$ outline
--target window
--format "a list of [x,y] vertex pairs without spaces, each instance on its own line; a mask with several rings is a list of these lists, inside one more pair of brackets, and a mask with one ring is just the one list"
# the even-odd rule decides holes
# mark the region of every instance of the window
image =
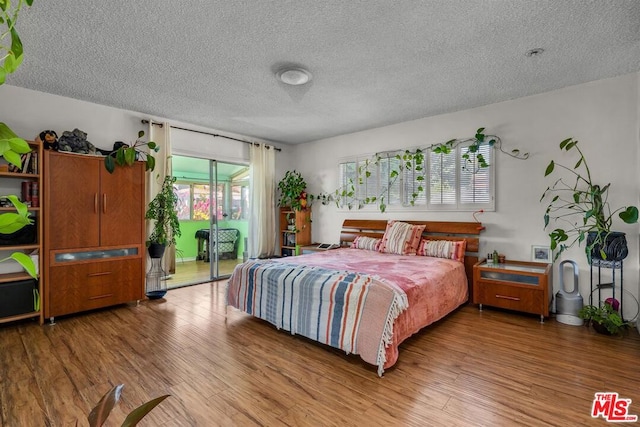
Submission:
[[192,184],[191,188],[192,190],[192,214],[191,219],[196,220],[209,220],[210,216],[209,212],[211,207],[210,190],[209,192],[210,185]]
[[[395,206],[415,206],[430,210],[459,210],[494,209],[494,153],[492,147],[486,144],[480,146],[478,153],[469,152],[469,144],[455,147],[448,153],[437,153],[430,150],[415,150],[413,155],[408,155],[404,152],[390,152],[377,155],[375,161],[370,157],[352,159],[339,164],[340,182],[340,195],[342,206],[352,208],[356,203],[360,206],[368,202],[377,205],[384,204],[387,208]],[[481,168],[476,157],[479,152],[490,166]]]
[[356,198],[356,192],[355,188],[357,179],[357,161],[351,161],[349,162],[341,163],[340,166],[339,186],[340,190],[339,190],[343,203],[342,202],[343,207],[351,207]]
[[[481,145],[477,153],[469,152],[468,146],[460,146],[448,154],[439,154],[430,152],[430,163],[429,204],[431,209],[469,210],[481,209],[490,210],[494,209],[493,198],[493,182],[492,175],[493,149],[488,145]],[[483,168],[479,166],[477,154],[481,154],[490,166]]]
[[[210,190],[209,184],[205,184],[190,182],[180,182],[173,185],[179,198],[178,207],[178,220],[192,220],[196,221],[209,220],[211,207]],[[228,184],[219,182],[217,188],[215,195],[217,203],[216,216],[218,220],[222,220],[227,219],[226,208],[229,205],[226,202],[225,191]]]
[[190,185],[181,183],[174,184],[174,188],[178,197],[178,203],[177,212],[179,220],[191,220],[191,189]]
[[231,184],[231,220],[249,220],[249,190],[248,183],[243,183],[241,184]]
[[433,206],[437,205],[454,207],[457,201],[457,188],[456,179],[457,175],[456,154],[455,152],[447,154],[439,154],[429,151],[429,205]]
[[468,152],[467,147],[463,147],[460,151],[460,156],[459,161],[461,165],[460,170],[460,193],[459,202],[461,206],[466,206],[472,209],[478,208],[489,205],[493,208],[493,182],[492,175],[493,169],[491,166],[495,160],[493,157],[494,152],[490,146],[483,145],[479,147],[479,152],[490,166],[486,168],[479,167],[477,158],[473,153],[469,153],[468,160],[461,157]]

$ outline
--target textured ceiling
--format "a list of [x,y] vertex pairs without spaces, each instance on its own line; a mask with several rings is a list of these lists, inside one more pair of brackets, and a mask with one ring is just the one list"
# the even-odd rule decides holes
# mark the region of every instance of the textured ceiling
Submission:
[[[299,143],[497,102],[640,70],[640,1],[634,0],[482,0],[397,1],[385,0],[313,0],[261,1],[197,0],[184,1],[134,0],[85,1],[71,0],[39,0],[20,16],[18,28],[25,47],[25,63],[6,83],[14,85],[202,126],[287,143]],[[302,65],[314,75],[311,84],[290,88],[275,79],[275,72],[287,64]],[[526,50],[538,47],[546,49],[540,57],[525,57]]]

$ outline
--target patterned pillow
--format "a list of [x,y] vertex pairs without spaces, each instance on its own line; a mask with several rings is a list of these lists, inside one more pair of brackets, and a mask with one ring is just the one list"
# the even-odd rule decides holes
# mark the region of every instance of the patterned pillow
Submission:
[[386,229],[378,250],[379,252],[404,255],[415,255],[423,232],[426,225],[414,225],[397,221],[388,221]]
[[357,236],[352,243],[351,248],[362,249],[374,251],[378,251],[379,246],[382,240],[382,239],[378,238],[374,238],[365,236]]
[[466,248],[466,240],[457,241],[437,240],[432,240],[422,239],[417,251],[417,255],[444,258],[455,260],[463,262]]

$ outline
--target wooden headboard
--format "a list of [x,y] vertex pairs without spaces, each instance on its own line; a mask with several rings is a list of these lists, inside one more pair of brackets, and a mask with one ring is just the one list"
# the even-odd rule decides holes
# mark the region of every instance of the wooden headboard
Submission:
[[[425,229],[423,233],[423,237],[427,237],[432,240],[466,240],[465,267],[469,288],[469,295],[470,301],[472,295],[473,265],[478,262],[478,253],[480,240],[478,236],[484,228],[480,222],[457,222],[435,221],[421,221],[401,220],[403,222],[420,225],[425,225]],[[366,236],[376,238],[382,238],[387,226],[387,220],[362,220],[346,219],[343,223],[340,239],[342,245],[350,244],[358,236]]]

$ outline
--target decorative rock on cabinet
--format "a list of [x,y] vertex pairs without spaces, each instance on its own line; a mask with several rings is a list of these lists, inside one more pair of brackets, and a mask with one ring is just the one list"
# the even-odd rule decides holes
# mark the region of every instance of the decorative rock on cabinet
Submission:
[[44,261],[45,316],[53,322],[53,317],[142,299],[144,294],[145,231],[144,208],[145,175],[143,162],[137,162],[131,167],[118,167],[112,175],[105,169],[104,158],[91,156],[45,151],[44,160],[44,183],[48,209],[45,214]]

